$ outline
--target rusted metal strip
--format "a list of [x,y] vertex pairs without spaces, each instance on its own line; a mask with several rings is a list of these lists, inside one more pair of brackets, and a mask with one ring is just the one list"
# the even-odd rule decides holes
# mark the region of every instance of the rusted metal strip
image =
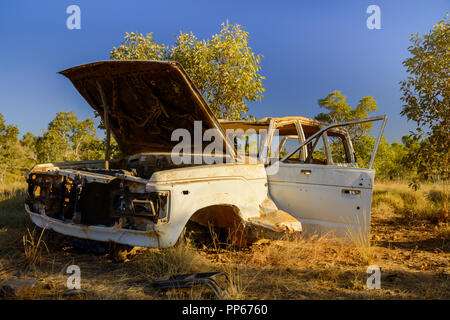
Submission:
[[387,121],[387,115],[384,115],[383,121],[377,139],[376,143],[374,147],[370,161],[369,167],[367,168],[371,169],[373,165],[378,147],[381,140],[382,135]]
[[[363,119],[350,121],[337,124],[332,124],[328,126],[323,128],[312,135],[295,149],[292,151],[282,159],[279,161],[282,162],[289,158],[295,153],[299,151],[299,149],[306,145],[318,136],[322,135],[322,133],[328,130],[335,128],[351,125],[364,123],[383,120],[384,125],[385,125],[387,118],[386,114],[385,116],[371,117]],[[382,124],[382,128],[384,131],[384,127]],[[380,139],[382,138],[379,135]],[[380,133],[382,134],[382,130]]]
[[203,273],[177,274],[164,279],[155,280],[151,284],[154,288],[164,292],[171,289],[178,289],[191,288],[196,285],[205,285],[211,288],[211,289],[215,294],[218,299],[223,298],[225,292],[218,284],[214,277],[221,276],[226,276],[221,272],[205,272]]
[[[104,92],[102,87],[98,81],[96,81],[97,86],[100,94],[102,102],[102,106],[104,110],[104,122],[106,129],[106,137],[105,156],[105,160],[104,164],[105,170],[109,170],[110,148],[110,130],[109,117],[108,112],[109,114],[108,106]],[[115,85],[113,81],[113,93],[115,90]],[[113,97],[113,105],[115,100]]]
[[[295,124],[298,134],[299,143],[301,144],[302,143],[306,140],[303,128],[301,123],[300,120],[295,120]],[[300,149],[300,153],[299,157],[301,161],[305,161],[307,156],[307,150],[306,146],[305,146]]]

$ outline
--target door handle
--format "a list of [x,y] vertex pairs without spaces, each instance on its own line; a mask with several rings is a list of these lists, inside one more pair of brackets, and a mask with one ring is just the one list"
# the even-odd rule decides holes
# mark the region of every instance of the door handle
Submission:
[[302,174],[306,175],[310,175],[311,174],[311,170],[306,170],[302,169],[301,172]]
[[342,193],[344,194],[353,195],[360,195],[361,193],[361,191],[360,190],[348,189],[342,189]]

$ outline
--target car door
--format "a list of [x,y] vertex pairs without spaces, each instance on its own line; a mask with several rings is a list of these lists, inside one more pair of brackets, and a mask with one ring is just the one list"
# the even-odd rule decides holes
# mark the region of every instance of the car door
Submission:
[[[332,125],[321,130],[307,139],[296,149],[278,162],[276,170],[268,170],[268,182],[270,195],[279,208],[289,213],[302,222],[303,231],[307,236],[316,233],[321,235],[328,233],[343,237],[354,234],[365,238],[370,230],[370,218],[371,202],[375,171],[371,169],[376,151],[386,120],[386,116],[369,119],[365,119],[364,122],[371,121],[384,120],[372,154],[369,168],[357,168],[350,139],[342,139],[350,163],[344,164],[333,163],[327,133],[339,127],[363,122],[363,120],[337,125]],[[325,160],[314,161],[317,144],[321,139],[324,145]],[[307,159],[302,161],[301,157],[294,157],[295,153],[307,149]],[[298,136],[303,136],[301,131]]]

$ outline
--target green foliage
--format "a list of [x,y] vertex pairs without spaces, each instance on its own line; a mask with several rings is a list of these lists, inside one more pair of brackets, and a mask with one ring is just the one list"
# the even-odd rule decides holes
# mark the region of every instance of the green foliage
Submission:
[[444,199],[444,196],[442,191],[438,190],[430,190],[427,196],[427,199],[433,203],[438,205],[443,203]]
[[411,172],[411,179],[414,179],[413,183],[418,183],[421,181],[431,180],[437,182],[440,177],[441,169],[439,166],[439,162],[432,159],[434,153],[430,149],[434,148],[429,138],[420,140],[420,138],[416,135],[409,136],[404,136],[402,140],[405,147],[405,153],[400,165]]
[[[409,137],[403,137],[403,143],[388,143],[384,137],[382,137],[376,155],[373,166],[376,171],[376,178],[386,180],[402,180],[412,178],[416,176],[416,172],[420,171],[417,162],[412,160],[420,149],[425,148],[426,142],[421,143]],[[377,111],[376,101],[370,96],[363,97],[355,108],[353,108],[347,104],[345,95],[338,91],[333,91],[325,98],[319,100],[319,106],[327,110],[329,113],[321,113],[315,118],[318,120],[331,123],[338,123],[366,118],[370,112]],[[377,140],[368,134],[372,127],[372,123],[365,124],[348,127],[357,159],[359,167],[368,167],[373,148]],[[335,162],[343,162],[343,147],[339,140],[329,136],[332,155]]]
[[18,137],[19,131],[17,126],[8,124],[7,125],[2,114],[0,114],[0,181],[7,181],[12,182],[15,175],[23,174],[27,168],[34,163],[33,156],[33,151],[26,145],[22,144]]
[[7,125],[4,119],[2,114],[0,114],[0,156],[2,160],[2,165],[9,165],[5,162],[11,162],[15,157],[16,147],[18,143],[18,135],[19,131],[16,125]]
[[[440,175],[442,180],[448,180],[448,159],[450,147],[449,130],[450,108],[450,85],[449,81],[450,51],[450,32],[448,14],[446,18],[436,23],[431,31],[422,37],[417,34],[409,36],[412,43],[408,49],[411,56],[403,61],[406,71],[410,74],[406,80],[400,82],[403,95],[401,99],[404,103],[401,114],[417,124],[416,132],[412,134],[411,138],[415,139],[418,146],[415,157],[410,157],[410,161],[415,161],[422,177],[429,177],[436,174]],[[424,141],[418,142],[422,137]]]
[[[58,112],[41,136],[36,136],[28,131],[20,141],[18,137],[19,131],[16,125],[7,125],[1,113],[0,116],[0,182],[6,182],[11,183],[15,181],[35,164],[40,163],[66,161],[89,160],[98,160],[104,158],[105,150],[105,141],[97,137],[93,119],[91,118],[79,121],[74,113],[70,111],[68,112]],[[112,137],[111,142],[111,158],[120,158],[122,155],[116,142]]]
[[[318,100],[318,103],[321,108],[328,110],[328,113],[320,113],[314,118],[317,120],[329,123],[339,123],[367,118],[370,112],[377,111],[376,101],[370,96],[366,96],[361,99],[356,107],[352,108],[346,101],[347,98],[339,91],[333,91],[327,95],[327,97]],[[363,124],[353,125],[348,127],[349,133],[351,137],[357,159],[360,166],[368,166],[370,160],[371,152],[375,142],[374,138],[366,134],[372,129],[372,123],[365,123]],[[343,154],[343,151],[337,151],[343,147],[334,141],[331,145],[332,154]],[[344,159],[337,159],[337,161],[341,161]]]
[[29,132],[25,134],[20,142],[24,147],[28,148],[28,149],[32,154],[29,155],[30,158],[36,160],[36,144],[38,137],[33,134],[34,133]]
[[372,138],[374,137],[368,135],[364,135],[359,139],[358,143],[353,143],[353,145],[357,159],[357,161],[360,167],[368,167],[370,161],[371,153],[375,144],[375,138]]
[[[390,144],[383,136],[378,147],[373,166],[376,172],[376,176],[378,179],[389,180],[401,180],[406,179],[410,176],[410,171],[408,167],[404,167],[402,164],[404,160],[407,150],[403,144],[395,142]],[[376,141],[374,137],[367,135],[363,135],[357,144],[354,145],[356,155],[360,167],[368,167],[372,151]]]
[[[411,178],[411,173],[413,169],[403,165],[405,161],[405,157],[409,150],[401,143],[394,142],[389,144],[383,136],[380,142],[377,153],[374,163],[374,168],[377,173],[377,178],[388,180],[403,180]],[[375,142],[375,138],[371,138],[373,139],[372,147]]]
[[37,138],[36,145],[37,160],[40,162],[70,161],[77,160],[90,160],[101,159],[104,154],[102,146],[102,140],[97,137],[93,119],[89,118],[78,122],[77,116],[72,112],[58,112],[54,120],[49,123],[48,128],[41,137]]
[[425,177],[438,175],[443,180],[444,199],[443,210],[445,217],[448,217],[448,195],[447,186],[449,171],[448,167],[450,148],[449,130],[450,108],[450,85],[449,81],[450,51],[450,25],[447,12],[446,17],[434,25],[433,29],[422,37],[417,34],[410,37],[412,44],[408,49],[411,56],[403,61],[406,71],[410,74],[406,80],[400,82],[403,95],[401,99],[404,103],[401,114],[417,124],[416,132],[412,134],[416,139],[424,137],[424,140],[420,142],[420,147],[414,158],[418,168],[418,173]]
[[[366,118],[370,112],[377,111],[376,101],[370,96],[366,96],[361,99],[356,107],[354,108],[347,104],[346,97],[339,91],[333,91],[324,98],[318,101],[319,106],[329,111],[328,113],[321,113],[317,115],[315,119],[329,123],[338,123]],[[356,142],[364,135],[369,132],[372,127],[372,123],[366,123],[349,127],[349,132],[352,138],[352,141]]]
[[0,114],[0,176],[0,180],[3,180],[5,174],[7,170],[10,170],[14,167],[13,162],[16,157],[16,147],[18,140],[17,136],[18,134],[18,130],[17,126],[7,125],[2,114]]
[[[173,46],[158,44],[150,33],[145,36],[140,33],[126,33],[125,39],[119,48],[114,47],[110,54],[110,58],[116,60],[138,59],[145,60],[176,61],[182,65],[213,111],[218,118],[237,119],[243,118],[248,111],[246,103],[261,100],[265,91],[261,81],[265,79],[260,73],[261,55],[256,55],[248,45],[249,36],[242,26],[230,24],[227,22],[222,25],[221,33],[213,35],[211,39],[200,41],[194,34],[181,32],[177,37]],[[247,114],[248,119],[253,117]]]

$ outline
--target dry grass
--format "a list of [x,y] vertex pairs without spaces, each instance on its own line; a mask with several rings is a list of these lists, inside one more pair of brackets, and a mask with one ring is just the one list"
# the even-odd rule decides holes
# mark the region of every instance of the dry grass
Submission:
[[405,184],[391,183],[393,184],[379,184],[375,190],[373,196],[373,206],[380,214],[391,218],[395,215],[400,218],[402,218],[407,222],[409,221],[415,223],[419,220],[424,220],[431,223],[438,223],[447,222],[444,216],[443,204],[444,198],[441,186],[427,184],[423,184],[419,190],[414,191]]
[[0,228],[6,228],[4,227],[15,228],[19,228],[23,227],[27,223],[26,214],[23,208],[24,204],[24,200],[26,193],[26,183],[23,179],[23,181],[18,181],[6,184],[0,182]]
[[142,252],[136,260],[140,272],[153,278],[158,278],[178,274],[200,272],[208,267],[208,263],[202,255],[196,250],[188,244],[184,244],[165,249],[149,249]]
[[[23,292],[16,298],[29,299],[215,299],[214,295],[206,287],[196,287],[184,290],[171,290],[165,293],[158,292],[150,286],[152,280],[180,273],[222,271],[225,275],[221,285],[227,293],[226,298],[233,299],[450,299],[449,263],[450,259],[449,241],[450,231],[448,223],[440,220],[438,212],[441,195],[435,186],[423,186],[417,193],[402,184],[380,184],[375,187],[373,202],[370,239],[360,234],[355,234],[351,243],[328,237],[315,237],[273,241],[262,239],[248,248],[238,250],[234,245],[224,246],[216,243],[208,247],[196,248],[189,242],[167,249],[151,249],[138,251],[127,263],[116,263],[106,254],[76,249],[73,245],[52,240],[50,231],[41,236],[39,231],[27,233],[29,222],[23,213],[24,187],[24,183],[8,187],[2,186],[0,197],[0,283],[6,279],[33,277],[40,280],[39,285]],[[81,285],[86,294],[73,297],[63,296],[68,275],[66,271],[70,264],[78,264],[81,269]],[[366,286],[366,269],[371,263],[382,267],[381,290],[368,290]],[[26,246],[33,252],[28,255],[35,262],[33,268],[27,268]],[[25,234],[27,241],[24,249],[23,238]],[[48,252],[42,242],[48,245]]]
[[41,253],[44,246],[48,254],[49,250],[46,244],[43,240],[43,236],[45,231],[45,228],[38,233],[34,227],[32,232],[27,227],[26,233],[23,235],[22,240],[24,249],[24,253],[28,268],[29,267],[35,267],[36,263],[41,261]]
[[[376,258],[375,248],[372,245],[370,239],[370,234],[369,217],[367,212],[364,212],[364,221],[359,221],[359,217],[352,223],[361,226],[361,228],[356,229],[348,227],[346,231],[347,237],[352,245],[356,248],[359,254],[360,259],[365,265],[369,265],[373,264]],[[353,225],[350,222],[349,220],[349,225]]]

